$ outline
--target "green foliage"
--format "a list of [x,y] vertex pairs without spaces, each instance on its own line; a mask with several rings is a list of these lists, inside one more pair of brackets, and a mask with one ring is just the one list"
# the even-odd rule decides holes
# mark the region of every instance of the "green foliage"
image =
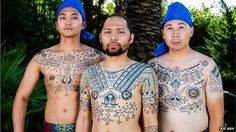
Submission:
[[9,48],[16,46],[17,42],[22,42],[26,44],[27,57],[31,56],[43,48],[47,47],[51,44],[55,44],[57,37],[57,32],[55,26],[54,15],[58,5],[61,0],[52,0],[48,1],[40,0],[3,0],[2,3],[5,6],[2,6],[1,11],[2,17],[1,21],[2,27],[2,40],[4,40],[10,45],[5,46]]
[[214,59],[218,66],[220,70],[222,77],[224,90],[225,112],[225,122],[226,126],[231,126],[231,127],[235,125],[235,102],[236,98],[235,85],[236,77],[235,70],[235,66],[236,60],[235,55],[236,29],[236,8],[234,7],[231,8],[226,5],[223,0],[221,0],[221,14],[214,14],[210,12],[210,8],[203,7],[201,11],[194,9],[192,9],[194,20],[195,33],[191,41],[191,46],[195,49],[209,56]]
[[[2,130],[5,131],[13,131],[12,124],[12,116],[11,116],[14,97],[18,87],[21,79],[23,76],[25,69],[25,65],[22,65],[22,63],[25,58],[25,48],[26,46],[22,43],[18,43],[15,48],[9,50],[4,47],[4,44],[1,45],[2,52],[1,55],[1,112],[2,110],[1,117],[1,122]],[[29,101],[27,111],[27,115],[32,114],[38,114],[44,110],[44,103],[46,99],[46,94],[44,91],[43,83],[42,80],[40,82],[35,88],[34,92],[31,97]],[[26,124],[26,130],[29,129],[33,130],[34,129],[29,128],[33,126]],[[27,116],[26,121],[27,123],[31,119]]]
[[114,14],[115,11],[114,6],[115,6],[113,2],[109,2],[111,3],[107,3],[107,5],[105,7],[105,11],[110,15]]

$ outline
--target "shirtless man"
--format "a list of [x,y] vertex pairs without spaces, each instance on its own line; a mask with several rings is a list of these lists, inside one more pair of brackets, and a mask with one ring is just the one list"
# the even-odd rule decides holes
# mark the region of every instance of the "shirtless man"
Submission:
[[[212,59],[190,48],[189,41],[193,33],[191,14],[187,8],[180,3],[176,2],[170,5],[162,23],[162,34],[167,46],[169,50],[164,54],[149,61],[149,62],[154,68],[158,77],[159,95],[159,127],[160,132],[200,132],[205,131],[208,127],[210,132],[219,132],[223,125],[224,104],[222,82],[220,74],[216,64]],[[165,43],[160,47],[164,47]],[[156,51],[161,51],[157,49]]]
[[46,88],[47,94],[47,100],[45,112],[45,116],[44,131],[50,132],[61,131],[73,132],[75,128],[75,124],[77,117],[79,109],[79,91],[80,77],[83,70],[90,64],[101,61],[105,57],[102,52],[100,52],[97,50],[80,43],[80,37],[85,38],[89,36],[83,36],[82,32],[86,32],[87,31],[82,31],[85,27],[86,23],[85,14],[81,4],[78,0],[64,0],[58,8],[56,26],[60,34],[60,43],[56,45],[46,49],[44,49],[35,55],[29,63],[26,70],[15,97],[13,109],[13,118],[14,132],[24,132],[24,122],[26,113],[27,103],[28,100],[33,91],[35,86],[40,78],[41,72],[44,76],[44,80]]
[[[158,92],[157,79],[154,71],[149,65],[132,60],[127,57],[129,45],[133,42],[134,36],[132,32],[130,21],[124,16],[116,14],[111,16],[104,22],[102,30],[99,37],[106,55],[105,60],[97,64],[91,65],[83,72],[81,79],[80,110],[76,126],[76,132],[88,132],[89,126],[90,113],[92,113],[93,121],[92,128],[92,132],[142,132],[140,131],[149,132],[157,132],[158,128],[157,124],[158,96]],[[139,118],[143,119],[144,130],[143,131],[139,125]]]

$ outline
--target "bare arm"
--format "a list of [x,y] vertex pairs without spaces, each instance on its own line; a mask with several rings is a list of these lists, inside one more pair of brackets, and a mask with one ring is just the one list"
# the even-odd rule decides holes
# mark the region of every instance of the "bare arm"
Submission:
[[80,109],[79,114],[77,118],[76,125],[76,132],[89,132],[90,128],[91,117],[90,116],[91,109],[90,106],[91,108],[90,101],[90,97],[88,83],[87,83],[85,78],[86,78],[85,76],[87,75],[83,74],[82,73],[80,88]]
[[223,127],[224,109],[223,89],[222,83],[221,76],[217,67],[214,63],[212,67],[209,72],[208,79],[206,86],[206,90],[207,106],[210,118],[209,127],[209,132],[218,132],[222,131],[218,128]]
[[24,126],[26,110],[27,103],[30,96],[32,92],[40,77],[40,65],[37,63],[32,59],[28,65],[24,74],[23,79],[22,79],[16,94],[15,97],[13,107],[12,119],[13,121],[14,132],[24,132]]
[[147,69],[143,72],[147,72],[144,74],[147,74],[147,78],[145,79],[142,91],[142,108],[143,118],[144,132],[157,132],[158,130],[158,96],[158,91],[157,78],[153,69],[149,68],[150,69]]

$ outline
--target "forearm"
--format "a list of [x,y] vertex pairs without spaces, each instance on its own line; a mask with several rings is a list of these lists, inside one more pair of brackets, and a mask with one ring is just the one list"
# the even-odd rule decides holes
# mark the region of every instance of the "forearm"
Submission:
[[157,115],[155,114],[151,114],[153,115],[149,115],[146,117],[144,117],[144,125],[143,123],[144,127],[144,132],[158,132],[158,124]]
[[77,116],[76,127],[76,132],[89,132],[90,128],[90,122],[91,124],[90,115],[89,113],[91,112],[86,112],[80,111],[78,117]]
[[90,128],[89,130],[89,123],[86,122],[88,121],[80,121],[76,123],[76,132],[89,132]]
[[215,117],[211,117],[210,120],[209,128],[209,132],[222,132],[221,128],[223,128],[223,117],[222,116],[219,116]]
[[208,102],[208,110],[210,118],[209,125],[209,132],[221,132],[220,128],[224,127],[223,126],[224,120],[224,107],[223,96],[219,96],[221,97],[215,98],[215,101]]
[[158,125],[152,125],[144,127],[144,132],[158,132]]
[[25,120],[26,106],[27,102],[26,102],[22,99],[15,99],[13,106],[13,111],[12,116],[13,124],[14,132],[24,132],[24,124]]

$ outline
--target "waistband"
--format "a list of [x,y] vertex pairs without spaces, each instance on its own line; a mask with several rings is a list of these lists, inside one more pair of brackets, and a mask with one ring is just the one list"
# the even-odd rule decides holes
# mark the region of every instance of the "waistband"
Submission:
[[76,124],[75,123],[65,124],[57,124],[49,123],[45,121],[44,124],[44,132],[74,132],[75,130],[75,126]]

